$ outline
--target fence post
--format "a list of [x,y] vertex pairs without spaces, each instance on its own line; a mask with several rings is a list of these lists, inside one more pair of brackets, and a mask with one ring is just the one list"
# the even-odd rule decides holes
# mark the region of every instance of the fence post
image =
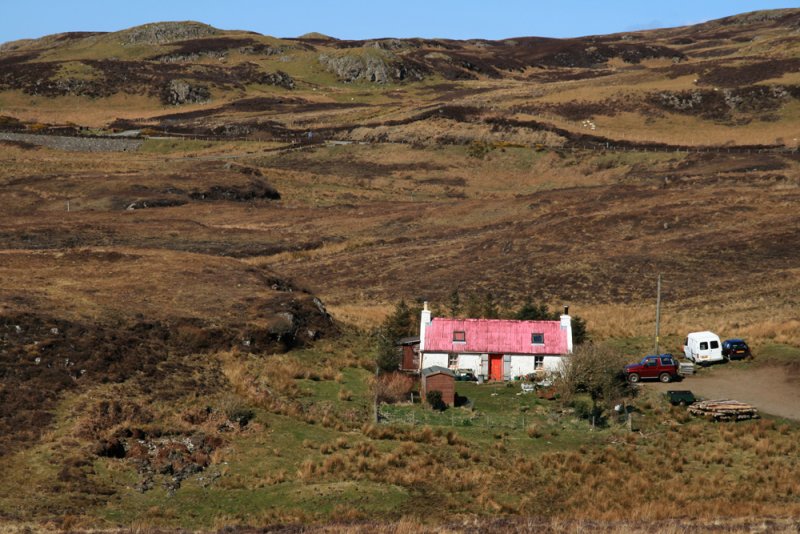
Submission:
[[[378,404],[378,395],[377,388],[375,388],[375,392],[373,398],[373,405],[374,403],[373,409],[374,421],[376,425],[380,422]],[[379,374],[380,368],[376,365],[375,376],[377,380]]]

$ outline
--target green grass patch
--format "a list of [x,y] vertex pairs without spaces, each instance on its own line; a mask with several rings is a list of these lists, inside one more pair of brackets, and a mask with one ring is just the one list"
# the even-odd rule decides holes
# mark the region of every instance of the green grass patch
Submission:
[[559,414],[555,410],[561,406],[558,402],[540,399],[534,394],[521,392],[520,381],[505,383],[479,384],[468,382],[458,382],[456,388],[457,394],[467,399],[467,406],[455,407],[439,412],[422,403],[390,405],[382,405],[381,413],[385,418],[384,423],[415,427],[427,425],[436,428],[451,430],[471,442],[486,447],[501,442],[513,451],[525,454],[539,450],[572,449],[583,444],[593,442],[613,430],[591,432],[589,422],[578,418],[571,409]]
[[118,506],[112,506],[100,511],[100,516],[109,523],[119,525],[129,525],[137,522],[156,521],[159,525],[188,528],[207,528],[219,522],[229,525],[237,523],[250,524],[270,521],[274,518],[292,517],[307,520],[335,519],[332,513],[344,507],[353,508],[364,514],[390,515],[408,499],[408,491],[398,486],[360,481],[341,481],[329,483],[309,484],[289,482],[267,487],[232,489],[228,488],[204,487],[194,484],[187,484],[172,496],[162,489],[153,490],[144,494],[130,492],[121,499]]
[[764,362],[787,363],[800,361],[800,347],[796,347],[791,345],[774,343],[759,346],[759,348],[753,350],[754,357],[757,362]]

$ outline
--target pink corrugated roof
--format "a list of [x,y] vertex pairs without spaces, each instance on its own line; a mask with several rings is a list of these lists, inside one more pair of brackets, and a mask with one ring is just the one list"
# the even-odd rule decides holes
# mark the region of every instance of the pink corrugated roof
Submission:
[[[518,354],[538,354],[559,355],[568,353],[565,333],[561,330],[559,321],[527,321],[480,319],[456,319],[434,318],[425,333],[425,352],[460,352]],[[532,333],[544,333],[544,345],[536,345],[531,343]],[[453,342],[453,334],[456,330],[465,332],[466,342]]]

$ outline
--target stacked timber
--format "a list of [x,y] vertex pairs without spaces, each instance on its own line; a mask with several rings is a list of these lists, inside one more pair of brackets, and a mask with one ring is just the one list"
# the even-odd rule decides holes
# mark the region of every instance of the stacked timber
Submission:
[[694,415],[718,421],[734,421],[760,418],[757,409],[748,404],[733,400],[708,400],[695,403],[688,408],[689,412]]

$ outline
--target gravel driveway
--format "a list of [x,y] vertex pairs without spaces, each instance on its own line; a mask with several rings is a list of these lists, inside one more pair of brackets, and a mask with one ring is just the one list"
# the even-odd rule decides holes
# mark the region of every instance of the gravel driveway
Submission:
[[707,399],[732,399],[748,403],[758,408],[761,412],[791,419],[800,420],[800,380],[798,376],[790,374],[789,369],[782,366],[740,367],[736,364],[728,364],[701,370],[699,375],[685,377],[681,382],[665,384],[649,382],[643,386],[661,391],[687,389],[691,391],[697,396]]

